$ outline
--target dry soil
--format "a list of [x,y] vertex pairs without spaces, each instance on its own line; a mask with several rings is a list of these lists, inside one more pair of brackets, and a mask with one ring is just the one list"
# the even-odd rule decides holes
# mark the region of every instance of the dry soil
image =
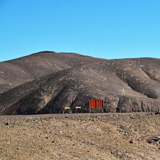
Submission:
[[156,160],[160,159],[160,115],[156,115],[153,113],[134,113],[130,114],[91,114],[63,115],[55,115],[9,116],[0,116],[0,160],[48,160],[52,159],[57,160],[115,160],[119,159],[128,160]]

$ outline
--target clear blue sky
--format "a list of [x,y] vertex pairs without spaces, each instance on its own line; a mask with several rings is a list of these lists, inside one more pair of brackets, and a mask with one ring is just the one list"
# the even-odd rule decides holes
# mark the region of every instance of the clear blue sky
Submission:
[[160,0],[0,0],[0,61],[2,61],[20,57],[41,51],[47,50],[59,52],[74,52],[86,55],[108,59],[138,57],[151,57],[160,58]]

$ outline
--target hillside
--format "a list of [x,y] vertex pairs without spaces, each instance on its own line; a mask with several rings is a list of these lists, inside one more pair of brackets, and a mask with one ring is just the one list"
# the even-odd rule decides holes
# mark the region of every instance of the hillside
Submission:
[[47,51],[42,51],[44,52],[39,52],[31,55],[16,59],[8,61],[2,62],[0,62],[0,93],[2,93],[7,90],[22,84],[50,74],[67,69],[78,66],[91,63],[98,62],[102,61],[102,59],[98,59],[73,53],[58,53]]
[[[142,58],[138,59],[131,59],[109,60],[105,60],[98,62],[83,64],[65,69],[30,82],[26,83],[0,94],[0,114],[28,114],[51,113],[62,113],[65,106],[70,106],[74,112],[74,106],[82,106],[83,112],[88,112],[88,103],[89,99],[104,99],[104,108],[105,112],[147,112],[156,111],[160,110],[160,59]],[[95,61],[99,61],[96,58]]]

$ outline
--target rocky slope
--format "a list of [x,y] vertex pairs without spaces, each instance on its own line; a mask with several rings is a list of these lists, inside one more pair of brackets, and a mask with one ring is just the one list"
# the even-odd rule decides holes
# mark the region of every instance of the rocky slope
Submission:
[[[90,64],[85,58],[85,63],[77,64],[77,66],[71,66],[66,69],[61,70],[54,73],[24,84],[9,90],[1,94],[0,95],[0,114],[26,114],[49,113],[62,113],[65,106],[71,106],[74,113],[74,107],[78,105],[82,107],[83,112],[88,112],[88,101],[91,99],[104,99],[104,112],[145,112],[156,111],[160,110],[160,60],[158,59],[145,58],[133,59],[107,60],[103,60],[93,59],[97,62],[92,62],[92,58],[88,58],[90,59]],[[68,59],[68,65],[71,61]]]
[[2,62],[0,62],[0,93],[29,81],[54,73],[70,68],[85,64],[93,63],[102,61],[102,59],[98,59],[73,53],[58,53],[47,51],[43,51],[45,52],[40,52],[24,57],[8,61]]

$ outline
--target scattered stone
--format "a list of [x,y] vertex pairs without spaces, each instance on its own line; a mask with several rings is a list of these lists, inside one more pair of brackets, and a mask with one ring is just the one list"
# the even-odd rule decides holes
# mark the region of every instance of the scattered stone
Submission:
[[119,128],[118,127],[117,131],[121,132],[125,131],[123,129]]
[[159,139],[160,141],[160,136],[156,136],[158,137],[155,137],[146,141],[148,141],[148,143],[155,143],[159,141],[159,143],[160,143]]
[[135,119],[135,117],[134,116],[130,116],[130,119]]
[[118,125],[117,128],[118,126],[117,131],[122,132],[124,131],[124,126],[122,125]]
[[148,143],[154,143],[154,140],[152,139],[147,140]]
[[124,135],[127,135],[129,133],[125,132]]
[[123,125],[119,125],[116,127],[120,128],[123,128]]
[[5,125],[9,125],[8,121],[6,124],[5,122]]
[[130,140],[129,143],[133,144],[133,140]]
[[158,140],[159,142],[160,138],[159,136],[155,137],[152,139],[157,142]]
[[117,152],[117,155],[120,156],[123,154],[121,152]]
[[159,114],[160,114],[160,111],[154,113],[156,114],[154,115]]

